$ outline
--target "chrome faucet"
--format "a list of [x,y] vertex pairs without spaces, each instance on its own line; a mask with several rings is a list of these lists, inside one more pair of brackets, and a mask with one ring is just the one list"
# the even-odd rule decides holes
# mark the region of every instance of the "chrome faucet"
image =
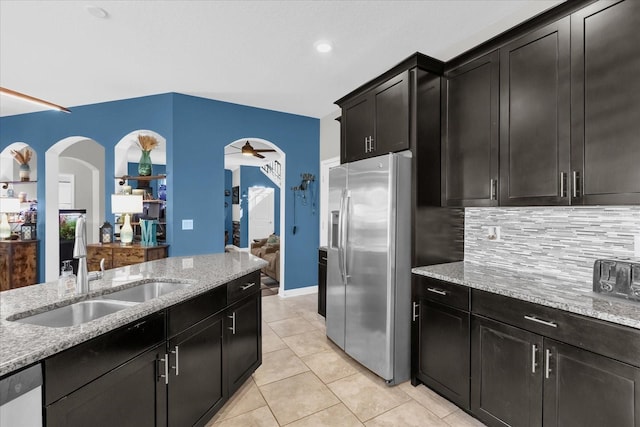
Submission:
[[87,254],[86,231],[86,220],[84,215],[81,215],[76,222],[74,247],[73,254],[73,258],[78,260],[78,268],[76,282],[76,293],[79,294],[88,293],[89,289],[88,282],[89,282],[87,268],[87,259],[86,261]]

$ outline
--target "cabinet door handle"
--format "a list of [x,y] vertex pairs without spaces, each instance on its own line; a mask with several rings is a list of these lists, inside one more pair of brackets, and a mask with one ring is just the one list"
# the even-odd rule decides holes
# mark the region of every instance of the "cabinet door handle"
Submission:
[[173,369],[175,369],[175,375],[178,376],[179,374],[179,346],[176,345],[173,351],[170,352],[173,354],[175,354],[175,366],[172,366]]
[[243,286],[241,286],[241,290],[244,291],[250,288],[256,284],[255,282],[251,282]]
[[531,358],[532,360],[531,365],[531,369],[532,373],[536,373],[537,363],[537,352],[538,350],[537,345],[533,344],[532,343],[531,354]]
[[546,348],[545,353],[545,377],[547,380],[550,376],[551,370],[550,364],[550,361],[552,354],[550,350]]
[[368,137],[365,137],[364,140],[364,152],[366,153],[370,152],[368,150]]
[[579,172],[577,171],[573,171],[572,174],[572,194],[574,198],[576,198],[580,196],[579,188]]
[[164,366],[164,375],[160,374],[159,377],[165,379],[165,385],[169,384],[168,355],[169,354],[165,353],[164,358],[159,359],[160,362],[163,362]]
[[497,180],[493,179],[490,179],[490,200],[497,200]]
[[232,326],[229,328],[227,329],[230,329],[233,335],[237,334],[236,333],[236,312],[233,312],[231,316],[227,316],[232,320]]
[[427,291],[438,294],[439,295],[446,296],[447,294],[447,292],[443,290],[435,288],[427,288]]
[[567,197],[566,185],[567,183],[567,175],[565,172],[561,172],[560,175],[560,197],[565,198],[563,197]]
[[323,257],[321,258],[323,261],[327,261],[327,257]]
[[419,306],[417,302],[413,302],[412,313],[412,321],[416,321],[416,320],[419,316],[419,314],[417,312],[417,310]]
[[551,327],[556,328],[557,328],[558,325],[554,322],[547,321],[539,319],[533,316],[529,316],[526,315],[523,317],[527,320],[531,321]]
[[371,152],[375,151],[375,146],[374,139],[371,135],[369,138],[370,145],[370,149],[369,151]]

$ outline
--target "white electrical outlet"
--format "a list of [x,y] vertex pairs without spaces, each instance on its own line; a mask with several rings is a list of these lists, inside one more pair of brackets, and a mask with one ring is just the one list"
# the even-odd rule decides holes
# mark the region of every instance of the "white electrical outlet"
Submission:
[[638,234],[634,236],[634,256],[640,258],[640,234]]
[[490,226],[486,227],[487,232],[486,236],[489,241],[495,241],[493,242],[501,241],[501,227],[499,226]]
[[183,219],[182,222],[182,230],[193,230],[194,225],[192,219]]

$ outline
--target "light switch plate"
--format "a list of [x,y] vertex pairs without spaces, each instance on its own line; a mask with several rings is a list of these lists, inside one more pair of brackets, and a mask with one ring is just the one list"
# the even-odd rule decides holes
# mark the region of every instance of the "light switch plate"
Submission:
[[182,222],[182,230],[193,230],[193,225],[194,227],[193,220],[191,219],[183,219]]

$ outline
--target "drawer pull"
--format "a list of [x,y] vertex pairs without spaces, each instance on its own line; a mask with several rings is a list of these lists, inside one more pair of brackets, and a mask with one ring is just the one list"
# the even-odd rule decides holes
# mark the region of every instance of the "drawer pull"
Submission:
[[232,326],[228,328],[232,333],[234,336],[236,333],[236,312],[233,312],[232,315],[231,315],[227,317],[232,320]]
[[531,369],[532,373],[536,373],[537,363],[536,358],[537,360],[537,352],[538,350],[537,345],[533,344],[532,343],[531,354],[531,358],[532,360],[531,365]]
[[320,258],[324,261],[327,261],[327,257],[322,257]]
[[176,345],[174,350],[170,352],[173,354],[175,354],[175,366],[173,366],[171,367],[176,370],[175,371],[176,376],[179,376],[179,347]]
[[551,371],[550,364],[550,359],[552,355],[551,351],[548,349],[546,349],[545,354],[545,377],[547,380],[550,376]]
[[447,292],[443,290],[435,288],[427,288],[428,291],[434,293],[438,294],[439,295],[446,296],[447,294]]
[[557,328],[558,325],[556,323],[539,319],[533,316],[529,316],[525,315],[524,318],[527,320],[531,321],[547,326],[555,328]]
[[256,284],[255,282],[250,282],[252,283],[249,283],[243,286],[241,286],[241,290],[244,291],[250,288]]
[[163,362],[164,366],[164,375],[160,374],[160,378],[164,378],[165,380],[165,385],[169,385],[169,379],[168,354],[165,353],[164,358],[158,360],[161,362]]
[[413,302],[412,313],[412,321],[414,321],[414,323],[419,316],[419,315],[417,312],[418,307],[418,303],[417,302]]

